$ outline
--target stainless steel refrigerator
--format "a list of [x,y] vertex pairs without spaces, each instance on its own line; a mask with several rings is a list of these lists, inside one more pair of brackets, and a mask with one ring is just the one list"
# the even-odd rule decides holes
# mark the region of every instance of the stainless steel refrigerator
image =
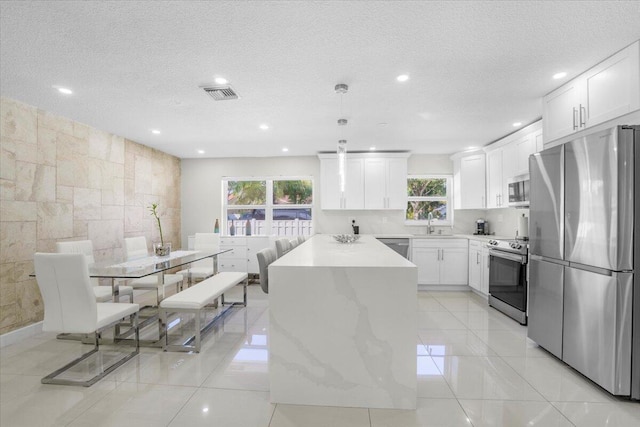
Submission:
[[530,272],[528,337],[613,394],[640,399],[640,282],[634,272],[640,265],[640,234],[637,222],[640,217],[640,126],[619,126],[586,136],[530,156]]

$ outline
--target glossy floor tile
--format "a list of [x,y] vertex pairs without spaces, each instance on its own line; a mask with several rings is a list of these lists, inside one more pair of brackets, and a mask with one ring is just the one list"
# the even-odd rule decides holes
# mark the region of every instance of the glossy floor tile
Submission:
[[[529,340],[525,328],[487,305],[483,299],[470,292],[418,292],[419,317],[416,340],[418,398],[416,411],[270,404],[268,371],[269,315],[268,298],[256,284],[248,288],[249,307],[232,310],[205,335],[200,354],[165,352],[158,348],[142,348],[139,355],[90,388],[42,385],[40,379],[90,348],[86,344],[57,340],[54,334],[41,334],[0,350],[0,426],[235,426],[284,427],[347,426],[351,427],[474,426],[640,426],[640,403],[615,398]],[[144,332],[151,337],[158,329]],[[188,335],[186,318],[183,334]]]
[[572,425],[554,406],[547,402],[534,402],[491,400],[461,400],[460,402],[471,423],[474,427],[507,426],[567,427]]

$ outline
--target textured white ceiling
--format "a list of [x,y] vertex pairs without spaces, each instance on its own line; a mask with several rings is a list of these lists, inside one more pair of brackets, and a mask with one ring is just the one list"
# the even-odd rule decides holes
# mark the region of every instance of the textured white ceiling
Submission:
[[[205,157],[278,156],[285,145],[289,155],[307,155],[335,148],[338,139],[347,138],[349,150],[366,150],[372,144],[380,150],[409,150],[415,153],[452,153],[473,145],[484,145],[514,131],[513,122],[529,123],[541,117],[541,97],[563,82],[640,38],[640,2],[479,1],[467,2],[328,1],[314,2],[185,2],[2,1],[0,8],[0,89],[2,94],[184,158],[201,157],[195,150],[206,150]],[[215,103],[198,86],[212,82],[215,76],[226,76],[242,99]],[[343,98],[343,116],[350,120],[347,128],[337,128],[341,98],[332,90],[337,83],[347,83],[351,89]],[[75,93],[71,96],[60,96],[51,85],[69,86]],[[562,81],[551,80],[551,75],[564,69],[569,75]],[[403,85],[395,81],[396,75],[407,72],[411,79]],[[257,126],[267,122],[272,128],[263,132]],[[162,135],[150,134],[152,128],[161,129]]]

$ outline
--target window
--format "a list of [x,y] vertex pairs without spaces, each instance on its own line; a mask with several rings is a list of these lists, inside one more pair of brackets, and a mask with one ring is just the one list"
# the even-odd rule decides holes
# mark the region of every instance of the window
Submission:
[[231,178],[223,179],[223,192],[226,196],[223,201],[223,206],[225,222],[223,226],[227,234],[231,234],[230,229],[233,223],[236,235],[247,235],[247,225],[251,226],[251,235],[312,235],[313,189],[313,181],[307,177],[279,177],[274,179],[250,178]]
[[453,225],[452,197],[452,177],[448,175],[409,175],[407,179],[407,185],[408,199],[406,213],[406,221],[410,224],[417,224],[424,225],[430,218],[433,225]]

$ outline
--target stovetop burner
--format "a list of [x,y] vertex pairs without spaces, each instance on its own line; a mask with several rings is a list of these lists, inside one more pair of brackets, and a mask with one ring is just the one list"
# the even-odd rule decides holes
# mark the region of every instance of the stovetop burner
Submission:
[[500,250],[507,252],[515,253],[525,255],[528,253],[528,243],[525,241],[517,239],[490,239],[487,244],[489,248]]

